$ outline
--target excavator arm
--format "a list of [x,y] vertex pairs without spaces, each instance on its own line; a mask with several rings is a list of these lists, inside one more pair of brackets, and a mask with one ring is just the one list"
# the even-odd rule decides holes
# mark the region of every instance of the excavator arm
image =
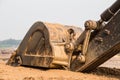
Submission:
[[[83,49],[82,51],[85,53],[80,53],[85,57],[85,61],[84,64],[80,64],[80,63],[82,59],[81,54],[79,57],[81,57],[80,59],[78,58],[77,60],[77,58],[73,61],[71,65],[72,65],[72,70],[77,71],[88,72],[94,69],[112,57],[118,53],[119,53],[120,49],[120,20],[119,22],[120,18],[120,1],[118,0],[111,6],[111,7],[104,11],[101,15],[101,19],[97,21],[91,21],[93,20],[86,21],[85,25],[85,29],[87,30],[83,31],[85,32],[83,35],[82,36],[84,35],[85,35],[84,40],[83,39],[83,37],[81,39],[81,36],[77,39],[79,40],[75,42],[78,46],[81,42],[83,40]],[[87,32],[86,32],[84,31],[90,31],[90,30],[94,30],[93,31],[89,32],[89,36],[91,34],[90,38],[87,37],[89,37]],[[89,43],[90,44],[86,46],[84,45],[87,44]],[[87,42],[86,40],[87,38]],[[84,47],[85,46],[85,49]]]

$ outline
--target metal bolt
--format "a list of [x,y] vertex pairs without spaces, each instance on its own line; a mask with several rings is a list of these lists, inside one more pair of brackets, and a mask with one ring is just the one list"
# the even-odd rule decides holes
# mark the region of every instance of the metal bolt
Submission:
[[70,44],[66,44],[65,47],[67,49],[71,48],[70,47]]
[[103,42],[103,38],[99,37],[95,38],[95,40],[99,42]]
[[110,31],[106,29],[105,28],[104,33],[107,35],[111,34],[110,33]]
[[74,46],[73,43],[67,43],[65,46],[65,48],[69,51],[74,50]]
[[89,20],[84,23],[86,24],[84,24],[86,29],[90,29],[95,30],[97,27],[97,22],[92,20]]

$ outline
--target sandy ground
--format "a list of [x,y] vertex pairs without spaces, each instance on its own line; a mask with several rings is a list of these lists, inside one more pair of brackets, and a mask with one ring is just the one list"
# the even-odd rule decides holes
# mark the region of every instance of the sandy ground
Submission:
[[[51,69],[47,70],[37,69],[25,67],[13,67],[3,64],[5,63],[0,63],[0,80],[120,80],[120,79],[119,75],[120,75],[120,70],[119,72],[118,70],[119,74],[111,74],[109,70],[109,73],[101,72],[101,70],[98,70],[90,73],[86,73],[74,72],[63,70],[55,69]],[[105,71],[109,68],[106,68],[106,70],[104,67],[103,70],[105,69]],[[118,71],[112,70],[116,72]]]
[[[89,73],[74,72],[70,71],[63,70],[57,69],[47,69],[47,70],[36,68],[25,67],[21,66],[19,67],[15,67],[9,66],[5,64],[6,60],[1,59],[0,62],[0,80],[120,80],[120,56],[116,56],[114,57],[99,67],[93,71]],[[3,56],[2,54],[1,56]]]

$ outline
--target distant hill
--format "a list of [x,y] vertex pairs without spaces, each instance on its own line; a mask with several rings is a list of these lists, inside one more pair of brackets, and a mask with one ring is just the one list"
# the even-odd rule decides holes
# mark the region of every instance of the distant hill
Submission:
[[1,41],[0,42],[0,48],[7,48],[12,47],[16,47],[20,44],[21,40],[9,39]]

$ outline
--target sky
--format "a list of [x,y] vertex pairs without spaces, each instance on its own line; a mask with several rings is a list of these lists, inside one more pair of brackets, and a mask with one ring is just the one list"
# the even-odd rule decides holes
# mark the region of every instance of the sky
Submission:
[[14,39],[23,39],[23,38],[29,29],[32,25],[33,24],[37,21],[47,22],[54,23],[58,23],[66,25],[72,25],[77,26],[83,28],[84,26],[84,22],[87,20],[96,20],[100,19],[100,14],[117,0],[0,0],[0,40],[3,40],[11,38]]

